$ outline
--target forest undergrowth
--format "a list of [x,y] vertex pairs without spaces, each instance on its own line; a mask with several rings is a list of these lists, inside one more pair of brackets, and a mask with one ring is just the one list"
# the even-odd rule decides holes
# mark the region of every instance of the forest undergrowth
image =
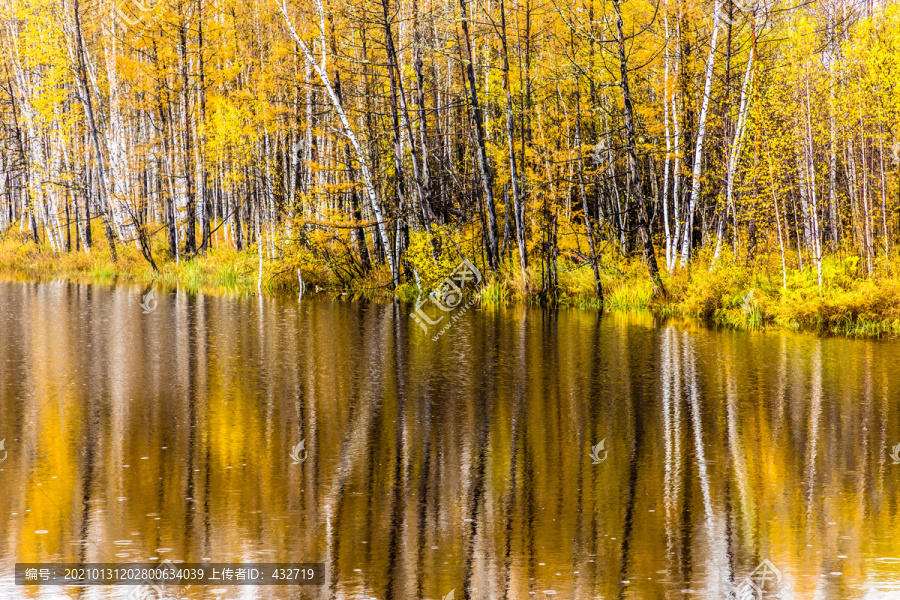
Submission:
[[[711,270],[709,253],[699,252],[687,268],[662,272],[667,295],[655,294],[639,254],[629,258],[609,251],[601,255],[600,270],[604,293],[602,302],[596,297],[591,266],[574,250],[561,250],[556,262],[557,286],[551,293],[541,287],[543,268],[553,268],[540,262],[529,266],[527,286],[524,282],[512,249],[496,272],[485,271],[478,255],[472,260],[484,275],[477,292],[481,306],[505,307],[516,303],[619,311],[650,312],[658,316],[697,319],[709,324],[743,330],[787,329],[853,337],[900,336],[900,258],[881,256],[870,276],[851,252],[836,252],[823,258],[823,283],[819,289],[816,267],[796,255],[787,258],[783,274],[779,252],[757,253],[751,261],[721,257]],[[103,244],[96,244],[91,252],[56,253],[47,245],[35,244],[28,235],[8,231],[0,240],[0,273],[7,280],[44,281],[58,279],[111,284],[119,281],[185,287],[188,291],[238,294],[297,295],[300,286],[299,271],[307,292],[344,300],[384,300],[395,298],[411,303],[434,289],[453,269],[466,250],[477,250],[475,243],[443,244],[436,261],[426,237],[414,239],[404,259],[409,270],[417,274],[392,290],[390,271],[383,265],[362,276],[349,276],[309,251],[297,251],[273,258],[263,257],[261,278],[258,247],[241,252],[224,245],[188,259],[173,260],[165,256],[164,239],[154,240],[160,251],[155,273],[135,246],[120,246],[115,263]]]

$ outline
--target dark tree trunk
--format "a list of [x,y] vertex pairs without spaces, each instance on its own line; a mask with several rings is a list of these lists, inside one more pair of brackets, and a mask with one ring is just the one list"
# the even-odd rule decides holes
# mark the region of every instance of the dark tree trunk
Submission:
[[466,4],[466,0],[460,0],[461,16],[465,54],[464,61],[466,65],[466,70],[476,143],[476,160],[480,169],[483,192],[483,197],[488,219],[487,242],[487,255],[489,267],[493,271],[497,268],[498,242],[496,213],[492,187],[492,178],[489,167],[486,149],[483,117],[478,98],[469,30]]
[[195,221],[195,200],[192,137],[189,95],[188,60],[187,51],[187,25],[183,24],[179,32],[180,40],[182,95],[184,118],[185,156],[184,160],[186,197],[185,232],[185,243],[184,247],[185,255],[189,257],[196,252]]
[[598,264],[593,235],[593,230],[590,217],[588,205],[588,199],[585,187],[582,150],[580,96],[579,82],[576,78],[576,120],[575,125],[576,143],[578,162],[578,177],[580,194],[582,202],[583,215],[590,254],[591,264],[595,282],[595,290],[598,298],[602,304],[604,296],[599,271]]
[[[206,251],[211,243],[210,237],[211,233],[210,216],[212,212],[209,190],[209,177],[207,164],[205,156],[205,133],[197,140],[200,147],[201,176],[200,189],[202,238],[200,252]],[[200,119],[201,125],[206,123],[206,84],[203,48],[204,41],[203,30],[202,1],[198,0],[197,4],[198,18],[198,55],[199,77]]]
[[626,150],[628,158],[630,184],[630,191],[634,198],[637,210],[638,228],[642,243],[643,257],[656,292],[665,297],[666,293],[659,271],[655,255],[655,251],[646,208],[646,203],[643,192],[643,186],[636,149],[636,137],[634,124],[632,103],[628,79],[628,71],[620,3],[621,0],[613,0],[616,17],[617,39],[621,79],[620,84],[623,96],[624,118],[626,133]]
[[86,64],[85,49],[81,32],[80,13],[80,0],[74,0],[73,4],[74,20],[76,39],[76,52],[78,71],[77,79],[81,87],[81,95],[89,130],[95,151],[99,178],[98,187],[100,202],[100,207],[103,217],[105,231],[112,261],[117,262],[116,244],[111,223],[111,205],[110,200],[106,195],[106,179],[102,153],[94,115]]

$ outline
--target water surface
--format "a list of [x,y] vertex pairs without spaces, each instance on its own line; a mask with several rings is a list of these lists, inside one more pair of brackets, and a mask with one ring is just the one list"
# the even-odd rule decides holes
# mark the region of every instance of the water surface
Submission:
[[[889,456],[900,440],[899,343],[824,338],[783,332],[748,333],[661,322],[645,315],[516,307],[499,310],[471,308],[436,342],[410,318],[411,305],[338,302],[318,297],[266,299],[198,294],[157,286],[155,310],[145,314],[139,305],[147,289],[131,285],[2,282],[0,286],[0,436],[9,455],[0,465],[0,598],[126,598],[132,587],[30,588],[13,585],[15,562],[323,562],[328,580],[322,587],[210,587],[168,590],[185,598],[257,598],[438,599],[455,590],[456,599],[623,599],[724,598],[766,558],[779,570],[781,598],[900,598],[900,467]],[[290,453],[303,440],[306,460],[296,465]]]

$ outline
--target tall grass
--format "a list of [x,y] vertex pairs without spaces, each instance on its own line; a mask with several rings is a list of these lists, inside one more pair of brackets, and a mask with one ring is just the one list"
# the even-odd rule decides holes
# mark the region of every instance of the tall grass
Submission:
[[[774,254],[756,256],[751,266],[721,262],[712,269],[702,254],[689,268],[662,274],[668,293],[665,298],[656,296],[640,259],[608,255],[601,258],[600,269],[604,299],[597,298],[592,268],[572,253],[558,258],[559,288],[549,295],[540,288],[541,263],[532,263],[525,279],[516,261],[506,261],[496,273],[483,273],[484,283],[477,293],[482,308],[500,307],[513,302],[540,302],[550,298],[555,305],[592,309],[604,309],[698,319],[748,331],[781,328],[855,337],[900,336],[900,260],[881,259],[873,276],[862,273],[857,257],[827,257],[823,262],[823,286],[819,289],[815,268],[788,269],[787,289],[782,289],[780,258]],[[153,244],[159,271],[155,273],[133,245],[120,245],[117,262],[112,262],[100,234],[91,252],[54,253],[45,245],[34,244],[29,235],[9,230],[0,239],[0,267],[8,277],[28,280],[63,277],[104,282],[158,280],[191,288],[253,295],[257,290],[258,258],[256,247],[240,252],[228,247],[214,248],[201,255],[176,262],[167,256],[165,239],[160,236]],[[301,271],[309,293],[321,289],[349,299],[395,298],[411,302],[431,291],[461,260],[449,237],[455,233],[441,229],[441,252],[436,262],[429,237],[415,237],[406,258],[420,276],[392,289],[391,274],[385,265],[376,266],[363,277],[339,278],[323,260],[302,250],[263,263],[263,291],[268,294],[298,293],[297,269]],[[477,256],[476,247],[457,241],[465,255]]]
[[497,307],[504,306],[509,300],[511,296],[510,286],[506,280],[495,279],[491,278],[480,289],[479,294],[482,307]]

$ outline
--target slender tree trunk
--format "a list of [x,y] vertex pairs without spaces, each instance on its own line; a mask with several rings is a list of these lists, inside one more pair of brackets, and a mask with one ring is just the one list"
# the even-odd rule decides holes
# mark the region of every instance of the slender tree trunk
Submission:
[[23,129],[20,125],[14,88],[7,69],[7,79],[13,117],[13,126],[16,144],[22,165],[25,180],[24,193],[25,210],[28,214],[29,222],[32,232],[32,239],[35,244],[39,244],[40,240],[31,197],[31,186],[30,165],[26,150],[27,142],[23,138],[24,134]]
[[197,141],[201,180],[199,189],[201,210],[201,225],[202,235],[200,251],[204,252],[210,247],[211,228],[210,219],[212,211],[209,192],[209,177],[206,153],[207,142],[206,127],[206,85],[204,51],[204,34],[202,4],[203,0],[197,0],[198,36],[198,61],[199,81],[200,121]]
[[[681,172],[683,147],[682,143],[681,126],[677,111],[677,86],[673,85],[672,96],[670,106],[673,127],[674,141],[673,185],[672,189],[674,232],[669,266],[669,270],[675,269],[679,242],[681,238],[683,225],[682,206],[682,191],[681,186],[682,176]],[[676,35],[673,74],[677,77],[681,71],[680,64],[681,56],[680,23],[676,20]]]
[[829,117],[830,125],[829,132],[830,136],[829,145],[829,203],[831,238],[831,247],[833,253],[837,251],[839,239],[838,228],[839,218],[837,196],[837,134],[835,108],[835,74],[834,61],[837,57],[832,53],[829,68]]
[[[413,182],[419,204],[419,208],[426,231],[430,232],[433,218],[426,189],[430,185],[428,181],[423,181],[423,177],[420,172],[420,164],[411,122],[405,88],[403,81],[399,54],[395,43],[390,21],[389,8],[389,0],[382,0],[388,54],[389,68],[392,85],[392,99],[395,105],[399,98],[399,112],[403,128],[407,137],[412,157],[411,164],[413,172]],[[395,120],[394,124],[398,139],[400,138],[400,127]],[[414,51],[418,51],[417,44]],[[423,153],[425,146],[423,140]],[[397,114],[396,109],[393,114]]]
[[111,205],[109,198],[102,151],[94,115],[90,89],[86,66],[86,49],[82,38],[80,16],[80,0],[73,0],[74,25],[78,75],[77,79],[81,85],[81,98],[84,108],[89,132],[92,140],[97,163],[98,179],[98,192],[100,199],[100,204],[111,260],[117,261],[116,244],[111,223]]
[[575,128],[578,176],[580,194],[582,202],[583,215],[588,242],[591,263],[595,284],[595,291],[602,308],[602,303],[604,299],[603,290],[599,272],[598,261],[594,241],[593,232],[588,205],[587,195],[585,187],[582,151],[580,96],[580,82],[576,79],[576,117]]
[[[404,255],[409,241],[409,229],[407,213],[408,207],[407,191],[406,187],[407,179],[404,166],[398,102],[398,77],[399,71],[397,67],[396,58],[391,30],[388,0],[382,0],[383,15],[388,64],[388,75],[390,87],[390,93],[389,97],[391,130],[398,203],[398,217],[395,234],[395,257],[399,262]],[[401,260],[408,276],[409,268],[405,260]],[[413,160],[414,168],[417,163]]]
[[[197,247],[196,243],[195,224],[196,220],[195,207],[194,172],[192,141],[192,112],[190,102],[190,85],[188,73],[189,59],[187,52],[187,23],[183,23],[179,31],[179,49],[181,61],[182,102],[184,137],[184,170],[186,201],[185,226],[185,239],[184,252],[188,258],[196,252]],[[186,15],[182,18],[187,19]]]
[[[418,107],[421,160],[421,183],[423,219],[428,226],[436,219],[431,205],[432,195],[432,184],[428,156],[427,116],[425,101],[423,70],[423,63],[421,57],[421,38],[419,29],[417,0],[412,0],[413,18],[413,60],[416,77],[416,96]],[[434,252],[439,253],[441,248],[437,247]],[[407,116],[407,124],[410,118]]]
[[177,216],[175,208],[175,187],[172,169],[174,149],[170,148],[168,137],[169,127],[167,107],[168,95],[163,93],[162,72],[155,44],[154,42],[153,53],[157,74],[156,85],[157,113],[160,125],[159,134],[159,142],[156,146],[156,156],[163,181],[161,181],[160,190],[164,198],[164,208],[169,254],[170,258],[179,256],[179,252],[177,236]]
[[643,257],[656,292],[662,296],[666,297],[666,292],[658,269],[653,241],[643,193],[643,182],[641,177],[636,149],[636,138],[631,95],[629,87],[628,71],[620,3],[621,0],[613,0],[613,4],[616,14],[616,22],[618,53],[620,65],[620,82],[623,98],[623,107],[626,138],[626,151],[628,159],[631,193],[636,204],[638,220],[638,227],[643,249]]
[[786,269],[785,250],[781,227],[781,222],[778,207],[778,199],[775,190],[775,181],[771,155],[767,147],[767,156],[769,165],[770,179],[770,185],[775,213],[781,260],[782,270],[783,290],[787,291],[786,278]]
[[[755,48],[751,46],[750,54],[748,58],[745,75],[741,90],[738,117],[733,139],[729,149],[726,165],[726,181],[725,188],[726,208],[736,215],[736,208],[734,200],[734,183],[735,175],[742,151],[747,116],[749,111],[750,99],[750,87],[753,83]],[[716,245],[710,269],[712,270],[719,255],[722,239],[724,218],[719,223],[719,228]],[[733,235],[737,236],[737,227]],[[737,254],[735,249],[735,259]]]
[[497,260],[498,256],[497,223],[493,193],[492,178],[488,161],[483,123],[483,116],[479,102],[473,63],[474,59],[471,42],[466,4],[466,0],[460,0],[461,22],[465,54],[464,59],[469,91],[476,145],[476,158],[481,174],[484,201],[488,218],[487,249],[489,269],[494,270],[498,267]]
[[872,239],[870,215],[870,207],[868,197],[868,182],[866,142],[862,108],[862,102],[863,94],[861,86],[862,77],[858,81],[858,93],[857,98],[859,114],[860,146],[861,157],[858,172],[858,178],[861,182],[862,216],[864,223],[863,230],[867,271],[868,276],[872,275],[874,268],[874,255]]
[[681,254],[681,266],[685,267],[691,255],[693,219],[696,208],[700,198],[702,159],[706,130],[706,123],[711,92],[718,35],[720,27],[720,1],[715,0],[716,7],[713,16],[713,29],[710,44],[710,50],[706,65],[704,89],[703,94],[693,161],[691,194],[686,217],[689,224],[684,229]]
[[670,88],[669,84],[670,62],[670,33],[668,21],[668,0],[666,0],[663,16],[665,42],[664,51],[664,77],[663,108],[664,132],[666,148],[664,163],[662,200],[665,243],[665,260],[667,269],[672,270],[673,239],[671,234],[669,206],[668,197],[669,189],[670,169],[672,150],[669,120],[669,96]]
[[[298,35],[288,15],[285,4],[281,2],[279,7],[291,34],[297,44],[315,71],[327,92],[338,115],[344,133],[351,142],[357,155],[364,183],[376,221],[382,243],[386,251],[385,253],[392,276],[394,288],[399,285],[399,272],[390,251],[391,246],[385,223],[385,217],[376,194],[365,153],[332,86],[328,74],[316,62],[312,54],[307,46]],[[320,4],[319,8],[321,13],[322,9]]]
[[878,164],[880,181],[882,224],[883,230],[884,250],[885,260],[888,260],[890,252],[890,241],[887,226],[887,216],[888,212],[887,205],[887,183],[885,177],[884,159],[883,126],[879,118],[878,132],[879,156]]
[[[505,1],[500,0],[501,20],[501,42],[503,54],[503,82],[506,99],[505,110],[506,121],[505,119],[510,167],[510,176],[515,218],[516,233],[523,283],[527,287],[528,283],[527,274],[527,249],[525,241],[524,223],[522,217],[522,200],[519,187],[513,131],[512,96],[510,91],[508,50],[505,11]],[[592,240],[590,230],[589,214],[585,204],[585,217],[588,229],[588,237]],[[602,289],[597,293],[602,301]],[[593,261],[593,244],[591,240],[591,251]],[[598,268],[595,261],[594,269]],[[599,291],[599,278],[597,283]]]
[[814,237],[813,252],[814,250],[817,270],[818,287],[821,289],[822,285],[822,253],[816,189],[813,139],[811,125],[811,113],[809,83],[808,62],[806,68],[806,97],[807,121],[806,125],[807,141],[807,162],[806,166],[809,174],[809,185],[812,213],[812,233]]

